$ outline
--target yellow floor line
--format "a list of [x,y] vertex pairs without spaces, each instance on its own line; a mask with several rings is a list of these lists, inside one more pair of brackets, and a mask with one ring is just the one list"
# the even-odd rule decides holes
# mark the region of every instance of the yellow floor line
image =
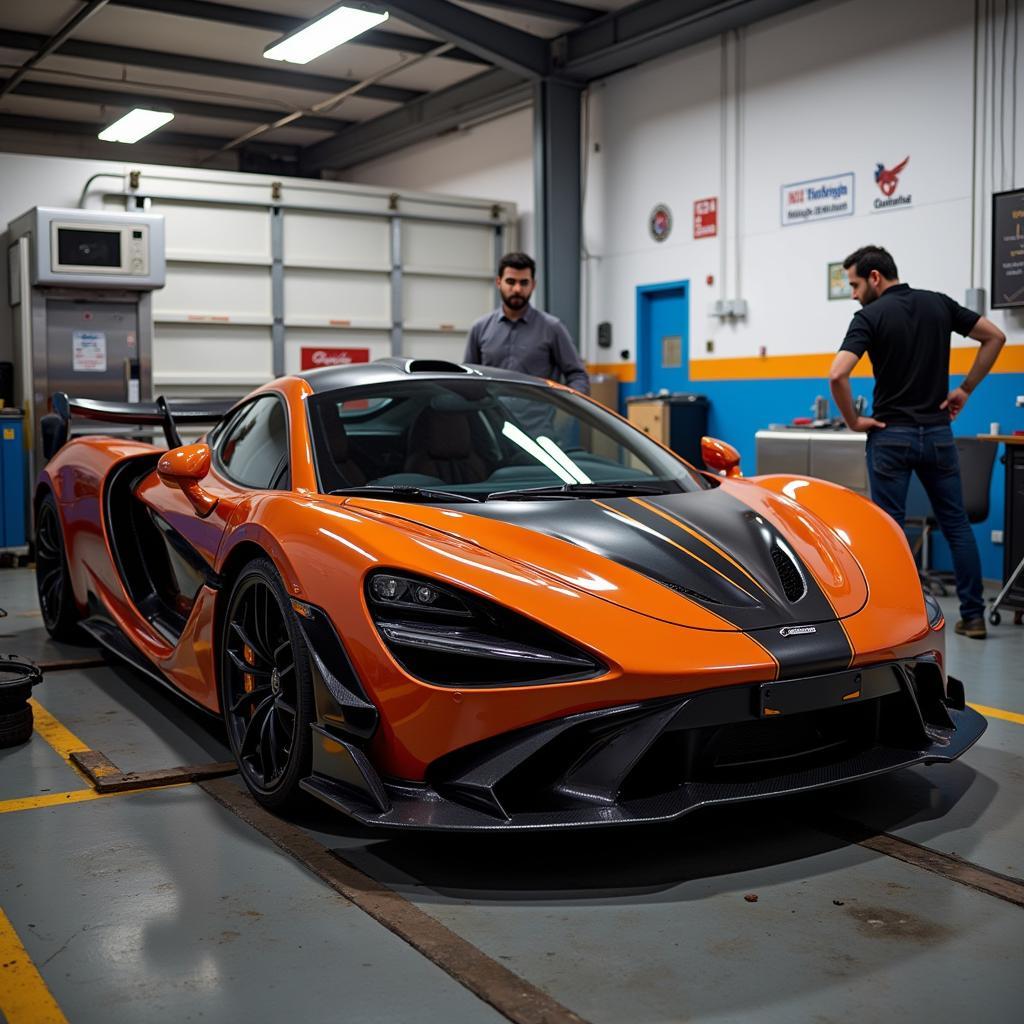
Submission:
[[70,752],[90,749],[88,745],[80,740],[34,699],[30,698],[29,702],[33,709],[34,729],[63,759],[70,760]]
[[91,749],[80,740],[32,697],[28,701],[33,710],[34,732],[40,736],[61,758],[65,760],[75,773],[91,785],[92,781],[78,767],[70,758],[71,752]]
[[101,793],[91,789],[85,789],[54,793],[41,794],[34,796],[0,801],[0,814],[83,802],[113,797],[134,795],[187,786],[193,784],[188,781],[143,789]]
[[0,801],[0,814],[66,804],[78,803],[101,798],[116,794],[101,794],[92,789],[81,789],[72,791],[40,794],[35,796]]
[[54,999],[6,915],[0,908],[0,1009],[8,1024],[67,1024],[67,1019]]
[[1020,725],[1024,725],[1024,714],[1021,714],[978,704],[970,703],[970,707],[987,717],[993,717],[1012,722]]

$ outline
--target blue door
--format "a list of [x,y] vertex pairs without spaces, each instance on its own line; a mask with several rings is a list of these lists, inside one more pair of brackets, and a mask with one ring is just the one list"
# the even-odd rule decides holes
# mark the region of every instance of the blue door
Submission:
[[637,377],[641,392],[684,392],[689,390],[689,313],[688,280],[637,287]]

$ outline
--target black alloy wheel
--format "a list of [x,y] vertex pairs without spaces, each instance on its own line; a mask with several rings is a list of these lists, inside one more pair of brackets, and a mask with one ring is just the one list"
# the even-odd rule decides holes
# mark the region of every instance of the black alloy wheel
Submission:
[[39,505],[36,527],[36,578],[40,607],[45,628],[54,639],[67,642],[85,642],[78,625],[80,618],[70,581],[62,527],[55,498],[48,492]]
[[246,784],[259,803],[278,811],[301,801],[303,795],[298,783],[310,774],[312,743],[310,723],[315,716],[308,650],[288,596],[272,561],[259,557],[247,564],[234,583],[224,619],[221,640],[221,704],[231,747]]

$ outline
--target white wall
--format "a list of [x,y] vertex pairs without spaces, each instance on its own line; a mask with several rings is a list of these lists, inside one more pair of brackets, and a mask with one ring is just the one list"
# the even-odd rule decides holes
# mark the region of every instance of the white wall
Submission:
[[519,238],[524,251],[533,252],[533,129],[532,110],[527,109],[413,146],[398,153],[347,169],[339,176],[350,182],[515,202],[519,212]]
[[[835,351],[855,306],[826,298],[827,265],[870,241],[893,251],[904,281],[964,298],[968,286],[988,287],[988,194],[1024,183],[1024,101],[1017,104],[1016,182],[1010,172],[1012,72],[979,74],[978,116],[988,88],[986,140],[974,140],[974,4],[968,0],[823,0],[619,74],[590,86],[585,190],[582,349],[592,362],[629,352],[625,365],[635,360],[635,297],[637,285],[690,279],[692,354],[715,358],[809,354]],[[523,111],[346,171],[352,181],[480,196],[501,195],[516,199],[524,219],[523,247],[533,247],[532,116]],[[844,172],[855,173],[855,216],[783,227],[780,216],[781,185]],[[910,155],[899,189],[914,196],[909,208],[875,211],[875,164],[891,167]],[[719,237],[694,241],[691,226],[693,201],[710,196],[719,198]],[[667,242],[657,243],[648,235],[648,214],[660,202],[672,208],[675,226]],[[746,298],[750,313],[744,322],[723,322],[709,315],[715,299]],[[987,50],[1000,62],[1003,3],[1015,0],[978,0],[994,31]],[[609,355],[594,346],[594,324],[611,321],[616,344]],[[991,317],[1021,341],[1022,317],[997,311]],[[972,236],[972,169],[977,171],[976,226]],[[983,21],[980,51],[984,58],[987,26]],[[1002,149],[996,130],[1001,122],[1006,132]],[[988,154],[972,168],[973,152]]]
[[[987,285],[987,245],[975,231],[978,259],[971,281],[974,5],[960,0],[825,0],[748,28],[739,38],[740,104],[735,103],[736,42],[717,40],[623,73],[592,86],[590,173],[584,231],[590,258],[585,323],[611,320],[617,340],[635,356],[635,288],[641,284],[690,279],[693,355],[706,356],[705,341],[714,341],[714,358],[768,355],[821,353],[836,349],[855,306],[826,299],[826,267],[863,243],[883,244],[895,255],[902,278],[913,285],[945,291],[962,301],[969,285]],[[780,216],[781,185],[845,172],[855,173],[855,216],[782,227]],[[890,167],[910,155],[898,191],[912,193],[911,206],[883,212],[874,210],[876,163]],[[715,194],[721,203],[719,238],[693,240],[692,202]],[[650,238],[646,219],[656,203],[667,203],[675,214],[673,234],[661,244]],[[746,322],[723,323],[710,315],[714,299],[745,297],[750,311]],[[1024,130],[1017,131],[1017,183],[998,169],[983,186],[988,191],[1020,185],[1024,169]],[[739,149],[739,190],[721,176],[723,133],[730,175]],[[1021,320],[996,312],[992,316],[1020,341]],[[722,48],[730,47],[725,103],[722,98]],[[740,222],[738,254],[733,244],[738,211]]]
[[[298,368],[301,345],[369,348],[373,357],[390,353],[392,319],[389,214],[391,190],[399,192],[402,216],[403,318],[409,353],[460,359],[468,326],[491,307],[495,226],[503,226],[510,244],[516,244],[517,211],[509,196],[497,193],[482,201],[451,194],[441,197],[405,187],[371,188],[365,185],[241,173],[0,153],[0,235],[8,222],[34,206],[75,207],[80,205],[124,210],[130,169],[141,172],[141,192],[166,219],[168,284],[154,295],[154,382],[160,391],[250,387],[270,375],[272,326],[270,208],[279,200],[284,209],[285,372]],[[0,360],[12,358],[6,244],[0,247]],[[490,203],[501,203],[503,215],[495,222]]]
[[[125,173],[126,165],[111,162],[35,156],[0,152],[0,239],[4,238],[7,223],[36,205],[75,207],[85,184],[93,174],[111,172],[119,176]],[[0,255],[0,265],[3,269],[0,281],[0,360],[11,360],[10,347],[8,289],[5,248]]]

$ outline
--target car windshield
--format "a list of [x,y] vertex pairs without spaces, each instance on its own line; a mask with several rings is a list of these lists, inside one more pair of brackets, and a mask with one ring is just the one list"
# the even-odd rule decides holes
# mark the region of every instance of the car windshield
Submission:
[[443,503],[459,496],[480,500],[545,500],[702,490],[715,485],[645,436],[593,402],[540,383],[448,378],[408,380],[326,392],[307,400],[320,492],[365,493],[369,496]]

